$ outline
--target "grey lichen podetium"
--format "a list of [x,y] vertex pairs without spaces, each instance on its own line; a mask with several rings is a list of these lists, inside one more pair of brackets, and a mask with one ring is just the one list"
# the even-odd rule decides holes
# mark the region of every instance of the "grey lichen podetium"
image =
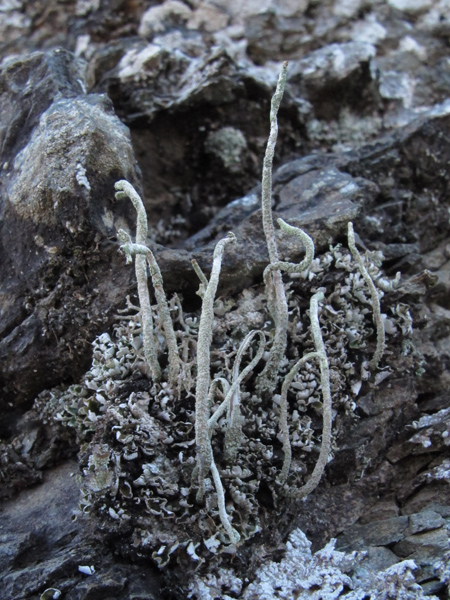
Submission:
[[[154,288],[159,314],[164,330],[169,356],[169,380],[173,385],[177,385],[177,380],[181,367],[181,363],[178,351],[177,342],[169,307],[167,301],[163,286],[163,280],[162,275],[156,260],[151,250],[143,244],[133,243],[129,234],[123,230],[119,230],[117,235],[122,244],[120,248],[125,255],[128,264],[132,260],[131,256],[136,256],[136,259],[142,256],[147,260]],[[142,313],[143,328],[146,314]],[[140,302],[142,298],[139,296]]]
[[[262,331],[251,331],[246,337],[241,345],[236,356],[232,370],[232,388],[235,388],[230,396],[227,412],[227,428],[225,434],[225,445],[224,450],[225,458],[229,463],[233,462],[236,458],[243,439],[243,430],[242,432],[243,417],[241,411],[241,406],[240,383],[249,371],[250,372],[261,358],[264,351],[265,343],[265,337]],[[251,343],[255,335],[260,335],[260,343],[258,351],[255,357],[243,372],[246,374],[239,373],[242,359],[244,354]]]
[[240,535],[232,526],[226,511],[225,496],[219,472],[212,456],[210,468],[215,486],[217,495],[219,514],[221,522],[228,534],[231,542],[235,545],[240,541]]
[[[257,382],[257,387],[260,392],[271,392],[275,388],[276,380],[280,365],[284,357],[287,343],[288,307],[280,269],[275,268],[270,274],[266,283],[266,293],[269,300],[269,307],[274,311],[272,315],[275,322],[275,331],[272,345],[266,365]],[[278,132],[277,115],[284,91],[286,80],[288,63],[284,62],[278,81],[276,90],[271,102],[270,123],[270,132],[263,164],[262,179],[262,212],[263,228],[267,244],[270,264],[272,265],[279,262],[279,258],[275,235],[275,230],[272,215],[272,175],[273,161]]]
[[269,264],[264,271],[264,280],[266,287],[269,310],[275,320],[277,309],[276,302],[277,298],[271,285],[271,274],[276,270],[282,271],[290,274],[299,273],[308,269],[314,259],[315,251],[315,247],[312,238],[301,229],[288,224],[280,217],[277,221],[281,230],[285,233],[299,237],[305,248],[305,257],[300,263],[296,263],[284,261],[279,261]]
[[[328,360],[319,322],[319,302],[324,301],[324,293],[319,291],[312,296],[310,303],[310,314],[311,330],[315,348],[315,352],[306,355],[300,359],[291,371],[294,371],[294,377],[303,363],[312,358],[317,358],[319,362],[322,397],[323,422],[321,447],[318,460],[310,477],[306,484],[300,488],[292,491],[291,496],[297,499],[305,497],[315,489],[319,483],[329,459],[331,449],[332,431],[332,400],[330,384],[330,374]],[[285,463],[282,470],[282,476],[287,477],[287,473],[290,465],[290,443],[289,445],[289,465],[285,456]],[[289,440],[289,434],[286,423],[284,426],[283,441]],[[287,375],[288,382],[287,386],[293,378],[290,373]],[[287,403],[285,403],[285,413],[287,414]],[[283,391],[287,395],[287,387]]]
[[[146,257],[142,255],[137,255],[135,262],[135,268],[141,317],[144,355],[151,372],[152,377],[155,381],[159,381],[162,374],[157,355],[157,341],[154,333],[153,320],[147,278],[147,268]],[[131,184],[125,180],[121,180],[115,183],[116,192],[115,196],[118,200],[121,199],[129,198],[135,208],[137,215],[136,238],[136,243],[145,245],[147,241],[148,225],[146,211],[141,198]]]
[[149,267],[160,317],[164,330],[169,356],[169,381],[176,386],[181,367],[176,337],[164,288],[163,280],[160,269],[153,253],[146,245],[148,232],[147,215],[141,198],[132,185],[124,180],[120,180],[115,185],[117,199],[129,197],[137,212],[136,225],[136,244],[132,242],[131,237],[121,228],[116,235],[122,243],[121,250],[125,255],[127,263],[133,261],[131,257],[135,255],[136,271],[136,277],[138,285],[138,292],[141,314],[144,355],[149,365],[153,377],[157,382],[161,377],[161,368],[158,361],[156,340],[153,327],[153,321],[147,277],[147,262]]
[[[227,428],[225,434],[225,450],[224,448],[225,459],[229,462],[233,462],[236,458],[244,437],[242,429],[243,419],[241,411],[241,405],[240,384],[245,378],[256,366],[264,353],[265,345],[265,336],[263,332],[258,330],[254,330],[248,333],[240,347],[236,356],[232,371],[232,385],[225,399],[226,402],[229,398],[227,409]],[[244,355],[256,335],[259,336],[259,345],[256,354],[247,366],[240,373],[241,362]]]
[[218,242],[214,251],[212,268],[208,284],[204,291],[199,325],[197,347],[197,370],[195,416],[195,429],[197,453],[197,468],[195,472],[198,477],[198,489],[197,498],[199,502],[204,497],[204,477],[209,471],[213,461],[212,450],[208,427],[208,422],[210,414],[209,398],[210,378],[210,356],[214,315],[214,302],[219,280],[223,255],[225,248],[228,244],[236,241],[235,235],[230,232],[227,237]]
[[[255,367],[263,355],[265,347],[265,337],[263,332],[258,330],[252,330],[243,340],[238,351],[233,368],[233,379],[232,384],[228,389],[222,402],[209,419],[208,423],[209,433],[211,438],[215,426],[222,415],[227,411],[228,413],[228,428],[233,428],[234,417],[232,408],[236,406],[235,401],[240,403],[239,392],[239,386],[245,378]],[[255,335],[260,336],[260,343],[257,352],[249,364],[238,374],[241,359],[244,353],[250,345]],[[227,454],[227,447],[225,451]]]
[[[217,384],[221,383],[225,394],[225,398],[208,422],[208,434],[211,441],[215,425],[224,412],[228,410],[227,420],[228,424],[225,436],[225,458],[230,462],[235,459],[243,438],[242,427],[242,418],[240,410],[240,385],[243,380],[254,368],[261,358],[264,351],[265,337],[262,331],[251,331],[242,342],[237,354],[233,368],[233,382],[230,388],[227,381],[222,378],[215,378],[211,384],[208,397],[208,402],[210,406]],[[224,489],[212,454],[210,468],[216,490],[218,501],[219,514],[222,524],[227,532],[232,543],[237,544],[240,540],[240,535],[232,526],[226,511]],[[240,365],[244,354],[251,344],[256,334],[260,337],[260,343],[256,354],[247,366],[239,373]]]
[[371,302],[373,311],[373,319],[376,329],[377,339],[376,350],[370,364],[371,369],[376,369],[384,353],[385,347],[385,329],[382,317],[379,296],[377,290],[373,281],[364,264],[362,257],[356,247],[354,231],[352,222],[348,222],[348,245],[352,255],[368,287],[371,298]]
[[191,263],[200,281],[199,291],[198,289],[197,294],[200,298],[202,298],[203,299],[205,291],[208,285],[208,281],[202,270],[195,259],[191,259]]
[[270,264],[266,267],[264,276],[266,279],[266,273],[278,269],[290,274],[295,273],[299,273],[304,270],[308,269],[314,259],[315,251],[314,242],[310,236],[300,228],[290,225],[280,218],[276,219],[282,231],[290,235],[295,235],[301,240],[305,248],[305,258],[299,263],[280,261]]
[[289,388],[291,384],[303,365],[311,360],[315,360],[318,356],[317,352],[310,352],[299,359],[286,376],[283,383],[280,398],[280,408],[279,427],[282,435],[284,458],[282,468],[278,479],[280,484],[282,485],[286,482],[290,469],[292,457],[292,450],[290,441],[290,437],[288,421],[288,405],[287,396]]

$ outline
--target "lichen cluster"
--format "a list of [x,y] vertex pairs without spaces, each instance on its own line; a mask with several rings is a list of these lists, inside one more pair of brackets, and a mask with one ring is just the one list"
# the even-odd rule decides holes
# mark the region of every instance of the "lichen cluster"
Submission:
[[[183,377],[176,386],[165,380],[154,382],[147,377],[148,367],[143,354],[140,315],[130,302],[112,337],[105,332],[94,341],[92,366],[82,383],[63,392],[55,391],[42,397],[40,411],[46,418],[76,429],[80,448],[82,509],[96,517],[106,532],[113,532],[124,554],[149,555],[161,566],[184,554],[197,563],[216,553],[236,551],[221,524],[217,499],[211,478],[205,478],[205,502],[198,504],[192,478],[196,462],[195,433],[195,356],[199,320],[197,314],[181,314],[177,296],[170,304],[185,366]],[[225,490],[228,514],[243,542],[259,531],[266,511],[260,490],[270,490],[273,504],[281,506],[299,489],[314,465],[320,447],[322,403],[319,365],[312,359],[295,376],[288,393],[288,422],[292,451],[292,460],[287,483],[283,485],[278,481],[283,462],[283,440],[279,425],[280,394],[257,394],[254,374],[250,374],[241,391],[242,440],[237,456],[231,462],[225,459],[227,426],[226,413],[219,420],[211,444]],[[286,285],[289,319],[287,352],[280,371],[280,382],[298,358],[314,349],[308,313],[308,299],[320,285],[325,297],[320,318],[320,325],[330,366],[330,380],[334,413],[358,419],[358,395],[392,373],[386,365],[376,374],[370,374],[369,361],[375,342],[370,295],[349,250],[338,244],[313,261],[308,269]],[[273,326],[265,301],[264,285],[245,290],[233,298],[218,298],[214,305],[213,342],[211,349],[212,378],[232,380],[233,365],[242,340],[258,326],[271,338]],[[404,353],[404,364],[414,367],[414,358],[408,355],[411,318],[403,302],[390,303],[394,292],[379,292],[383,306],[392,305],[383,317],[386,327],[387,353]],[[366,267],[376,280],[381,277],[380,255],[368,253],[365,258]],[[157,317],[155,323],[160,352],[164,352],[162,326]],[[257,348],[255,343],[242,363],[248,364]],[[220,394],[211,409],[212,414],[220,403]]]
[[[246,585],[232,569],[222,568],[204,577],[198,577],[191,583],[188,597],[197,600],[230,600],[238,598],[242,600],[290,600],[294,597],[298,600],[335,600],[342,597],[348,600],[437,600],[436,596],[427,596],[416,582],[413,573],[417,566],[412,560],[402,561],[384,570],[379,571],[372,565],[366,564],[364,552],[345,553],[335,550],[335,540],[331,540],[323,549],[313,554],[311,550],[311,544],[300,529],[296,529],[289,536],[283,558],[279,562],[273,561],[266,562],[256,573],[252,582]],[[443,560],[442,581],[445,581],[445,569],[448,561]]]

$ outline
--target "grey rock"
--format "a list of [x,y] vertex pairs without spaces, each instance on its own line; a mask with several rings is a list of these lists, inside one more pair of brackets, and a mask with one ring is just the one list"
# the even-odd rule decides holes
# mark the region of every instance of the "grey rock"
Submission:
[[[344,232],[348,220],[354,219],[358,213],[358,202],[369,193],[374,193],[376,188],[362,179],[355,179],[335,169],[317,168],[286,181],[281,185],[274,184],[274,194],[278,199],[274,207],[274,219],[281,217],[291,225],[303,228],[314,239],[317,249],[325,249],[330,242]],[[185,242],[186,247],[193,250],[193,255],[202,267],[208,268],[211,263],[215,242],[232,228],[237,238],[237,243],[227,250],[224,260],[225,267],[221,284],[225,288],[251,284],[261,273],[268,261],[267,249],[263,231],[259,197],[260,193],[259,189],[255,189],[245,198],[241,199],[217,214],[209,226]],[[302,254],[302,246],[295,240],[283,236],[278,232],[279,253],[289,260],[298,260]],[[205,243],[213,237],[214,242]]]
[[297,82],[300,87],[300,96],[305,95],[309,98],[324,92],[328,89],[337,87],[344,82],[347,86],[353,81],[360,79],[363,74],[363,69],[376,54],[376,48],[371,44],[359,42],[350,42],[341,44],[330,44],[312,52],[308,55],[292,64],[290,72],[290,83],[295,89]]
[[377,502],[362,515],[358,521],[359,524],[367,524],[376,521],[383,521],[395,517],[400,516],[400,510],[394,494],[390,497],[386,497],[377,501]]
[[446,518],[450,517],[450,507],[436,503],[437,504],[430,504],[428,508],[428,510],[434,513],[436,513],[440,515],[445,518]]
[[409,523],[409,519],[406,515],[379,521],[375,521],[369,524],[363,525],[355,525],[347,530],[343,536],[338,541],[338,546],[343,549],[354,548],[360,549],[366,546],[386,546],[402,539]]
[[439,484],[433,483],[423,486],[416,487],[413,483],[410,482],[404,486],[407,495],[406,500],[402,497],[401,498],[403,503],[402,510],[405,514],[410,514],[430,509],[428,507],[433,507],[437,504],[448,508],[450,505],[450,492],[448,484],[444,483]]
[[[143,3],[108,0],[100,2],[12,0],[0,8],[1,105],[0,111],[2,259],[0,269],[0,347],[2,407],[31,398],[44,387],[77,379],[88,365],[92,336],[110,324],[114,312],[134,285],[133,269],[126,268],[113,240],[118,225],[134,231],[134,214],[129,204],[113,203],[113,182],[127,176],[139,188],[139,176],[128,132],[114,116],[107,92],[119,117],[130,126],[133,145],[144,175],[142,187],[152,226],[164,232],[153,246],[169,292],[180,291],[191,300],[198,284],[189,262],[193,253],[208,272],[215,242],[231,228],[241,242],[225,255],[222,292],[258,282],[266,262],[257,185],[268,127],[269,101],[281,60],[290,59],[292,72],[280,113],[280,135],[274,180],[274,212],[313,234],[318,250],[343,239],[345,221],[351,217],[364,245],[384,252],[392,273],[404,272],[398,302],[407,293],[415,324],[415,346],[424,361],[405,378],[362,389],[356,420],[337,421],[337,449],[322,485],[310,499],[286,512],[268,536],[280,542],[298,521],[318,547],[339,533],[366,550],[368,543],[391,543],[390,548],[369,545],[369,556],[381,563],[411,555],[421,564],[419,579],[430,593],[445,593],[434,569],[448,545],[443,522],[449,519],[450,495],[443,459],[447,456],[444,419],[434,425],[432,438],[412,428],[412,422],[448,408],[450,346],[448,332],[448,171],[450,144],[448,49],[449,17],[443,3],[393,1],[367,4],[344,0],[284,3],[201,1],[167,11],[171,1],[152,7],[167,12],[149,24]],[[38,599],[45,586],[60,586],[67,598],[153,598],[150,573],[131,565],[119,565],[84,543],[91,533],[66,527],[69,506],[49,517],[69,538],[61,538],[31,506],[37,497],[25,489],[15,503],[19,518],[12,520],[10,503],[2,512],[0,565],[8,586],[2,597]],[[41,468],[73,452],[67,439],[63,451],[41,447],[35,468],[28,458],[39,444],[50,444],[41,427],[30,426],[14,447],[2,442],[0,459],[13,456],[16,480],[1,480],[2,492],[41,481]],[[226,126],[241,131],[247,143],[238,173],[225,170],[221,159],[207,152],[206,139]],[[78,558],[102,566],[93,579],[77,573]],[[298,260],[302,248],[280,238],[283,254]],[[2,415],[2,435],[15,427],[15,418]],[[21,503],[26,497],[31,518],[25,518]],[[432,271],[438,273],[442,281],[433,287]],[[44,147],[50,132],[53,154]],[[30,52],[61,46],[64,51]],[[259,553],[251,546],[255,568]],[[51,489],[60,491],[50,473]],[[405,357],[391,356],[396,365]]]
[[[274,206],[274,214],[306,229],[314,238],[318,248],[322,248],[342,232],[346,220],[355,219],[361,206],[363,216],[373,207],[375,198],[386,198],[386,202],[394,195],[413,197],[414,210],[418,210],[424,219],[410,223],[407,228],[402,229],[401,221],[394,220],[387,215],[381,216],[374,230],[374,222],[364,216],[358,220],[359,226],[375,241],[382,231],[387,236],[397,235],[405,239],[414,239],[417,248],[427,247],[431,241],[423,225],[431,216],[422,203],[424,199],[419,193],[416,197],[411,188],[412,180],[407,181],[394,191],[390,186],[400,173],[410,172],[417,168],[424,168],[424,177],[428,171],[423,161],[428,148],[432,145],[434,155],[442,157],[444,162],[450,157],[450,148],[446,142],[446,137],[438,134],[449,127],[449,119],[444,109],[443,112],[419,118],[405,127],[380,139],[376,144],[369,144],[356,151],[333,155],[315,155],[295,160],[284,165],[274,173],[274,197],[278,199]],[[266,256],[257,215],[260,192],[258,186],[244,197],[219,211],[208,226],[187,240],[184,245],[189,251],[204,245],[211,239],[216,240],[230,229],[249,242],[245,260],[255,268],[254,273],[260,272]],[[233,270],[250,279],[254,275],[248,266],[241,269],[231,252],[225,258],[225,265],[233,265]],[[212,244],[195,257],[207,266],[208,254],[212,252]],[[435,179],[435,184],[437,194],[442,184]],[[444,219],[444,212],[437,208],[440,218]],[[239,244],[231,251],[236,253]]]
[[450,539],[445,527],[431,531],[423,532],[408,536],[395,546],[395,551],[397,555],[405,557],[422,562],[426,559],[429,564],[430,558],[435,559],[442,555],[450,549]]
[[[217,48],[209,51],[199,36],[198,41],[193,47],[193,40],[177,36],[160,36],[148,44],[139,41],[131,45],[123,44],[121,51],[122,56],[113,69],[104,74],[102,88],[118,100],[119,113],[129,120],[145,116],[150,123],[159,112],[168,110],[174,112],[204,105],[222,105],[235,101],[238,91],[243,89],[243,84],[238,75],[237,65],[224,49]],[[165,77],[159,76],[162,71],[167,72]],[[119,102],[126,97],[126,103]]]
[[394,552],[400,557],[409,560],[413,560],[419,568],[416,574],[418,582],[431,582],[435,579],[433,588],[437,591],[442,591],[438,584],[437,579],[442,579],[439,575],[439,567],[440,561],[449,552],[450,544],[450,537],[447,528],[444,524],[442,528],[407,536],[393,547]]
[[[127,566],[115,561],[96,540],[91,524],[81,517],[78,508],[80,494],[76,477],[77,463],[73,460],[55,469],[47,471],[43,484],[25,492],[18,498],[3,504],[0,525],[0,593],[3,600],[39,599],[44,590],[51,587],[61,591],[65,600],[85,600],[133,598],[137,600],[160,600],[158,573],[149,567]],[[93,565],[96,572],[91,576],[81,573],[78,566]]]
[[442,528],[440,527],[445,527],[445,521],[441,515],[431,510],[420,513],[411,515],[410,514],[409,531],[412,534]]
[[388,548],[384,547],[372,546],[367,547],[367,557],[364,561],[363,566],[375,572],[383,570],[388,568],[394,564],[398,562],[398,557]]
[[75,477],[70,477],[77,469],[76,463],[71,462],[47,475],[45,484],[27,492],[17,499],[3,505],[0,529],[2,540],[7,540],[7,553],[3,552],[1,584],[2,598],[14,600],[42,591],[60,576],[67,577],[71,571],[75,573],[77,560],[83,560],[83,550],[77,551],[75,543],[71,549],[66,547],[68,542],[75,537],[78,528],[70,519],[71,513],[77,509],[79,493]]
[[[0,109],[2,184],[0,195],[1,239],[0,295],[2,299],[0,322],[0,341],[2,401],[17,403],[31,398],[44,387],[78,376],[86,360],[92,328],[104,327],[111,318],[111,309],[124,293],[110,286],[109,281],[115,278],[120,288],[126,287],[130,274],[118,267],[120,261],[115,248],[107,239],[115,232],[116,224],[130,214],[129,207],[114,206],[112,194],[114,181],[122,177],[135,181],[137,170],[128,130],[114,115],[110,101],[106,97],[84,94],[84,63],[67,52],[56,50],[7,61],[1,70],[1,105]],[[102,284],[103,275],[108,283],[106,290]]]

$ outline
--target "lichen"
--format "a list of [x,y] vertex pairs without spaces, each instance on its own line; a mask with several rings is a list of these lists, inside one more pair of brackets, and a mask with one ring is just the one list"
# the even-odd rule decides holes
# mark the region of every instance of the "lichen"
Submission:
[[[189,587],[188,598],[198,600],[234,599],[247,600],[322,600],[336,600],[340,598],[348,600],[437,600],[436,596],[427,596],[416,582],[412,571],[417,568],[414,561],[409,560],[400,562],[382,571],[373,571],[364,566],[365,553],[346,553],[335,550],[335,540],[331,540],[325,547],[314,554],[311,551],[311,544],[299,528],[291,533],[287,542],[283,558],[277,562],[273,561],[265,562],[257,571],[251,582],[246,585],[231,568],[218,570],[203,577],[196,577]],[[445,578],[445,566],[441,572]]]
[[242,160],[242,156],[247,147],[247,143],[244,134],[239,130],[233,127],[223,127],[217,131],[211,132],[208,136],[205,143],[205,151],[214,156],[220,160],[224,168],[231,173],[236,173],[241,170]]
[[[129,301],[112,335],[105,333],[94,340],[92,366],[81,383],[64,391],[56,389],[42,395],[36,406],[47,422],[55,422],[76,432],[80,449],[82,510],[89,513],[113,537],[122,553],[135,556],[151,556],[161,566],[184,555],[194,565],[233,550],[220,518],[218,500],[211,477],[205,475],[205,504],[198,504],[191,477],[196,464],[195,431],[195,389],[196,375],[195,352],[198,334],[199,314],[179,312],[177,297],[169,301],[184,363],[183,386],[169,384],[166,372],[160,382],[148,380],[138,308]],[[294,277],[286,287],[289,319],[287,352],[280,374],[279,383],[299,358],[315,349],[310,323],[307,317],[308,300],[320,285],[325,298],[319,320],[324,343],[330,364],[333,411],[357,420],[358,397],[376,383],[367,366],[375,339],[372,321],[371,301],[364,281],[347,248],[337,244],[313,261],[307,270]],[[224,488],[227,514],[244,542],[260,530],[265,508],[259,498],[260,488],[270,489],[275,505],[286,503],[286,489],[277,482],[283,463],[283,439],[279,429],[280,395],[264,397],[256,393],[255,376],[250,374],[240,392],[241,442],[234,459],[228,463],[223,452],[229,424],[226,411],[219,418],[211,441],[214,456]],[[272,324],[262,284],[243,291],[232,299],[216,299],[212,324],[211,379],[233,381],[233,365],[242,340],[258,326],[270,343]],[[292,459],[287,482],[288,490],[294,492],[301,487],[315,463],[321,440],[320,416],[322,412],[322,397],[319,365],[312,359],[295,376],[287,394],[289,432],[292,449]],[[389,318],[393,323],[386,333],[387,352],[399,352],[411,329],[402,332],[403,317],[394,312]],[[155,316],[156,337],[161,343],[163,330],[156,308],[152,306]],[[251,345],[249,354],[243,356],[241,370],[252,360],[257,346]],[[415,357],[405,355],[402,367],[414,371]],[[224,397],[218,393],[210,409],[212,414],[218,409]],[[386,305],[390,307],[392,292],[383,292]],[[375,266],[367,254],[366,267],[371,271]],[[382,365],[383,373],[392,374],[391,370]],[[336,432],[331,445],[336,446]]]

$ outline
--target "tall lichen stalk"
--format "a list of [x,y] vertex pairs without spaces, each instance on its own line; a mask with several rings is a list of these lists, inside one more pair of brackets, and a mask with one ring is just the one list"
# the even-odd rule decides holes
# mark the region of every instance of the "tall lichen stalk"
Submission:
[[[287,300],[280,269],[274,267],[267,278],[266,283],[266,292],[270,311],[275,324],[275,330],[268,360],[264,369],[259,378],[257,386],[260,393],[264,391],[272,392],[276,385],[276,380],[279,368],[285,354],[287,342],[288,312]],[[274,265],[279,262],[279,258],[272,215],[272,179],[273,161],[278,134],[278,126],[277,117],[286,84],[288,62],[284,62],[279,78],[275,93],[272,99],[270,115],[270,132],[263,164],[262,177],[262,190],[261,194],[263,228],[267,244],[270,266]]]
[[[139,254],[135,261],[135,270],[138,289],[138,293],[141,315],[144,354],[154,380],[158,381],[161,377],[161,370],[157,355],[157,342],[155,336],[147,277],[147,264],[145,256]],[[128,197],[132,202],[137,214],[136,235],[136,244],[144,245],[147,243],[148,225],[146,212],[142,200],[132,185],[124,180],[120,180],[115,185],[116,192],[115,196],[118,200]]]
[[213,460],[211,444],[208,429],[208,420],[210,416],[210,405],[208,399],[210,383],[210,351],[211,347],[214,316],[214,302],[219,280],[222,258],[226,245],[236,240],[235,236],[231,233],[217,244],[214,252],[212,269],[209,281],[204,293],[198,334],[197,355],[196,409],[195,428],[197,451],[197,462],[199,482],[198,500],[202,499],[204,494],[204,475],[209,472]]

